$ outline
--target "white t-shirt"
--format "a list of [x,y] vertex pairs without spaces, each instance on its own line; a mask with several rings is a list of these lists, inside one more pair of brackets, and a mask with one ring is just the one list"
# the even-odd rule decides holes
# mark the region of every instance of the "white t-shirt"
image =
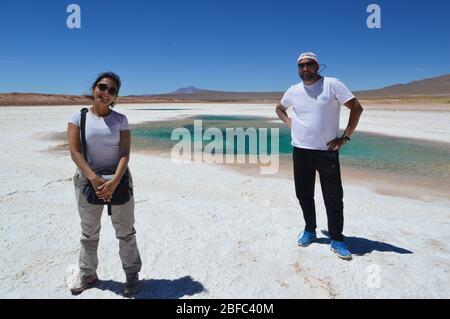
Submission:
[[[104,168],[114,168],[117,166],[120,159],[120,131],[129,130],[129,125],[126,116],[122,114],[112,110],[108,116],[104,117],[96,117],[90,110],[86,115],[86,128],[85,133],[87,148],[87,157],[89,166],[93,169]],[[69,123],[74,124],[80,128],[81,112],[77,111],[70,116]]]
[[325,77],[311,85],[306,85],[301,82],[290,87],[285,93],[280,103],[287,109],[293,106],[291,135],[293,147],[317,150],[328,150],[327,143],[338,137],[340,112],[340,106],[345,103],[354,98],[354,96],[346,86],[336,78]]

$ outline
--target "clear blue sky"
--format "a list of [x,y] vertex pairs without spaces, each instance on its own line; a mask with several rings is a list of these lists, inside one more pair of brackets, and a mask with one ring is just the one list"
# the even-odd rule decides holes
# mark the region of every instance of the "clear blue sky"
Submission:
[[[201,88],[234,91],[283,91],[298,81],[296,60],[301,51],[315,51],[327,68],[323,74],[339,78],[353,90],[376,88],[450,73],[450,0],[413,1],[409,0],[319,0],[315,1],[259,0],[194,0],[160,1],[138,0],[121,1],[115,0],[39,0],[1,0],[0,8],[0,92],[30,92],[80,94],[88,93],[90,84],[98,73],[108,70],[118,73],[124,79],[121,95],[171,92],[180,87],[191,85]],[[81,30],[66,28],[66,8],[71,2],[81,6]],[[367,6],[373,2],[381,6],[381,29],[367,29]]]

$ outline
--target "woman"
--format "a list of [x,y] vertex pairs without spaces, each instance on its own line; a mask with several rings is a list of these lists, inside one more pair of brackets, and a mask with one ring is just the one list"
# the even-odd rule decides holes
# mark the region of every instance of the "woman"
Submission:
[[[79,213],[81,220],[81,249],[79,259],[79,266],[80,270],[75,283],[71,290],[72,294],[78,294],[86,289],[98,279],[96,271],[98,264],[97,252],[102,212],[105,205],[94,205],[89,203],[83,191],[86,185],[90,182],[98,198],[102,199],[109,203],[123,175],[127,173],[129,160],[131,136],[126,116],[112,110],[120,89],[121,83],[119,76],[113,73],[102,73],[92,85],[93,103],[86,114],[85,125],[85,135],[87,151],[86,160],[83,154],[80,135],[81,119],[81,112],[76,112],[70,116],[67,131],[71,157],[77,167],[74,177],[75,190]],[[136,241],[134,225],[134,201],[132,193],[133,183],[129,174],[130,200],[126,204],[111,206],[111,219],[116,232],[116,236],[119,240],[119,252],[126,278],[124,294],[128,295],[139,291],[138,280],[138,273],[141,269],[141,261]],[[100,168],[111,168],[115,170],[115,174],[108,176],[98,176],[94,171]]]

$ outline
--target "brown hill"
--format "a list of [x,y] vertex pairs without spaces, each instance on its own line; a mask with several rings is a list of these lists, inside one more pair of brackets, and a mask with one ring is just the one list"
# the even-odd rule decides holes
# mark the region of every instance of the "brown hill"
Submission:
[[407,96],[411,97],[416,96],[436,96],[443,95],[450,96],[450,74],[445,75],[411,82],[404,84],[398,84],[379,89],[359,91],[355,92],[358,97],[371,98],[376,98],[403,97]]
[[5,94],[0,94],[0,106],[21,106],[44,105],[80,105],[84,104],[89,103],[89,99],[83,96],[67,95],[48,94],[28,93],[7,93]]
[[[170,103],[181,102],[200,103],[204,102],[215,103],[275,103],[281,99],[283,92],[231,92],[194,89],[187,87],[191,90],[181,90],[182,93],[176,93],[153,95],[132,95],[119,97],[117,103]],[[394,85],[380,89],[359,91],[354,92],[357,97],[361,99],[372,99],[376,100],[385,99],[423,100],[431,101],[436,100],[446,103],[450,103],[450,74],[447,75],[415,81],[405,84],[400,84]],[[0,94],[0,106],[35,105],[80,105],[92,103],[89,99],[83,96],[50,94],[24,93],[8,93],[4,94]]]

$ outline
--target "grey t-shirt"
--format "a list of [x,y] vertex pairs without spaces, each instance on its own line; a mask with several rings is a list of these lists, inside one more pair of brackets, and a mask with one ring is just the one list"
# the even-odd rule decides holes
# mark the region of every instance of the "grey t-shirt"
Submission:
[[[90,110],[86,115],[86,132],[87,156],[89,166],[94,170],[100,168],[110,167],[112,168],[117,166],[120,159],[120,131],[129,130],[129,124],[126,116],[117,112],[112,110],[108,116],[104,117],[96,117]],[[69,118],[69,123],[75,124],[76,126],[80,127],[81,114],[79,111],[72,114]]]

